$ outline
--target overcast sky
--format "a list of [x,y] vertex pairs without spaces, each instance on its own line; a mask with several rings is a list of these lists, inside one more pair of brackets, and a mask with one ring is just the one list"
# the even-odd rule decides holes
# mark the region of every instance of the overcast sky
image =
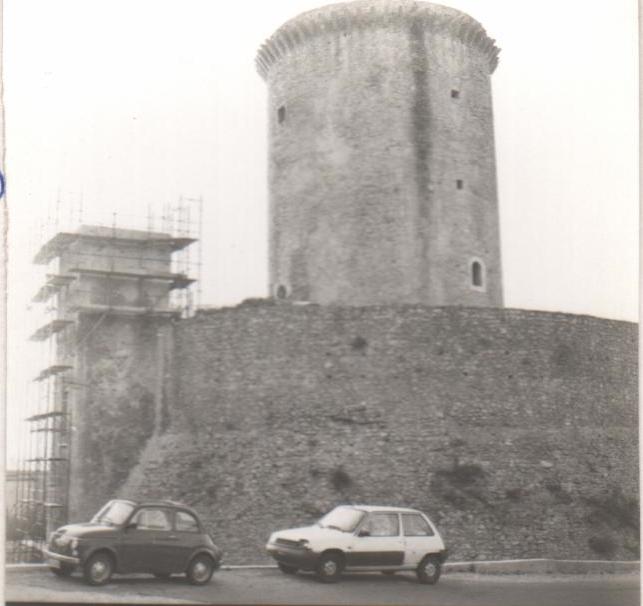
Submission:
[[[36,222],[54,219],[57,199],[65,216],[82,201],[83,217],[109,220],[116,211],[119,224],[145,225],[149,207],[159,221],[163,206],[184,197],[204,198],[202,304],[228,305],[267,293],[266,90],[253,65],[257,47],[285,20],[324,3],[313,0],[222,2],[203,0],[6,0],[4,11],[4,62],[10,250],[9,413],[13,414],[25,390],[22,369],[41,355],[23,343],[37,321],[28,306],[43,277],[30,262],[42,236]],[[477,18],[502,49],[493,83],[505,299],[508,307],[570,312],[635,321],[638,311],[637,0],[450,0],[443,2]]]

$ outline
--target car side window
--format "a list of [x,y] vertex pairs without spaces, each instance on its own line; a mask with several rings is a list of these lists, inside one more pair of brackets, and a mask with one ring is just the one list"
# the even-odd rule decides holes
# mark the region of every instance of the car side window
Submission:
[[197,520],[190,514],[186,512],[180,511],[176,511],[175,526],[176,531],[183,532],[199,532],[199,528]]
[[371,513],[361,528],[360,532],[366,531],[368,534],[365,536],[376,537],[399,536],[399,522],[397,514],[381,513]]
[[144,508],[139,510],[132,521],[136,523],[138,530],[161,530],[170,531],[172,528],[171,521],[167,511],[160,508]]
[[403,514],[402,516],[404,533],[405,536],[433,536],[434,533],[430,526],[424,518],[417,514]]

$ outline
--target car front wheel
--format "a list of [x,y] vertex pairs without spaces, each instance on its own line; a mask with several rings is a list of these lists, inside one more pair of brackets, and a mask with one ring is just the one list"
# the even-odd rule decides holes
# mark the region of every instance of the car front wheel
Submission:
[[321,555],[317,564],[316,569],[317,574],[321,581],[328,583],[338,582],[343,569],[343,559],[340,555],[333,553]]
[[91,585],[105,585],[110,579],[114,569],[114,565],[112,557],[106,553],[97,553],[89,558],[83,568],[83,575],[86,582]]
[[215,570],[215,564],[211,557],[204,555],[198,555],[191,561],[187,571],[188,580],[195,585],[203,585],[209,582]]
[[441,572],[441,564],[439,559],[435,556],[427,555],[423,559],[418,566],[417,571],[416,571],[419,582],[425,584],[435,584],[438,582]]
[[298,568],[293,566],[287,565],[280,562],[278,564],[278,568],[285,574],[291,575],[296,573],[298,570]]
[[57,567],[50,567],[51,572],[57,576],[62,577],[67,577],[71,576],[74,570],[74,566],[70,566],[69,564],[61,563],[60,567],[56,568]]

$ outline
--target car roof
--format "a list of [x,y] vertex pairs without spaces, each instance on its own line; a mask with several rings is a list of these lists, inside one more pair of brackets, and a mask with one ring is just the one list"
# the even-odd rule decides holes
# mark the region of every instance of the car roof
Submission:
[[352,504],[347,506],[367,512],[383,512],[383,511],[395,513],[421,513],[420,511],[415,509],[409,508],[390,506],[368,505]]
[[116,499],[116,500],[130,503],[135,506],[139,507],[144,506],[158,506],[171,507],[183,509],[195,514],[194,509],[189,506],[185,504],[167,499],[149,500]]

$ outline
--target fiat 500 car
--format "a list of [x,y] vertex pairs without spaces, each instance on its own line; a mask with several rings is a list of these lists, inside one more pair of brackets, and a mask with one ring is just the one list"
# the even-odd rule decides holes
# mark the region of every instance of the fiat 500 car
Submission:
[[81,571],[86,582],[92,585],[101,585],[107,583],[113,574],[150,573],[159,578],[166,578],[173,574],[185,573],[192,584],[201,585],[207,583],[216,569],[221,565],[222,553],[205,530],[196,512],[189,507],[170,501],[138,502],[127,500],[111,500],[87,523],[66,525],[52,533],[43,554],[51,571],[58,576],[69,576],[76,570]]
[[435,584],[439,579],[442,565],[448,555],[445,545],[436,527],[426,515],[414,509],[374,506],[343,506],[335,508],[312,526],[278,531],[271,535],[266,546],[268,553],[276,560],[279,567],[284,574],[293,574],[300,570],[316,572],[322,581],[331,582],[338,580],[343,572],[367,572],[380,571],[385,574],[392,574],[398,571],[415,571],[420,583]]

